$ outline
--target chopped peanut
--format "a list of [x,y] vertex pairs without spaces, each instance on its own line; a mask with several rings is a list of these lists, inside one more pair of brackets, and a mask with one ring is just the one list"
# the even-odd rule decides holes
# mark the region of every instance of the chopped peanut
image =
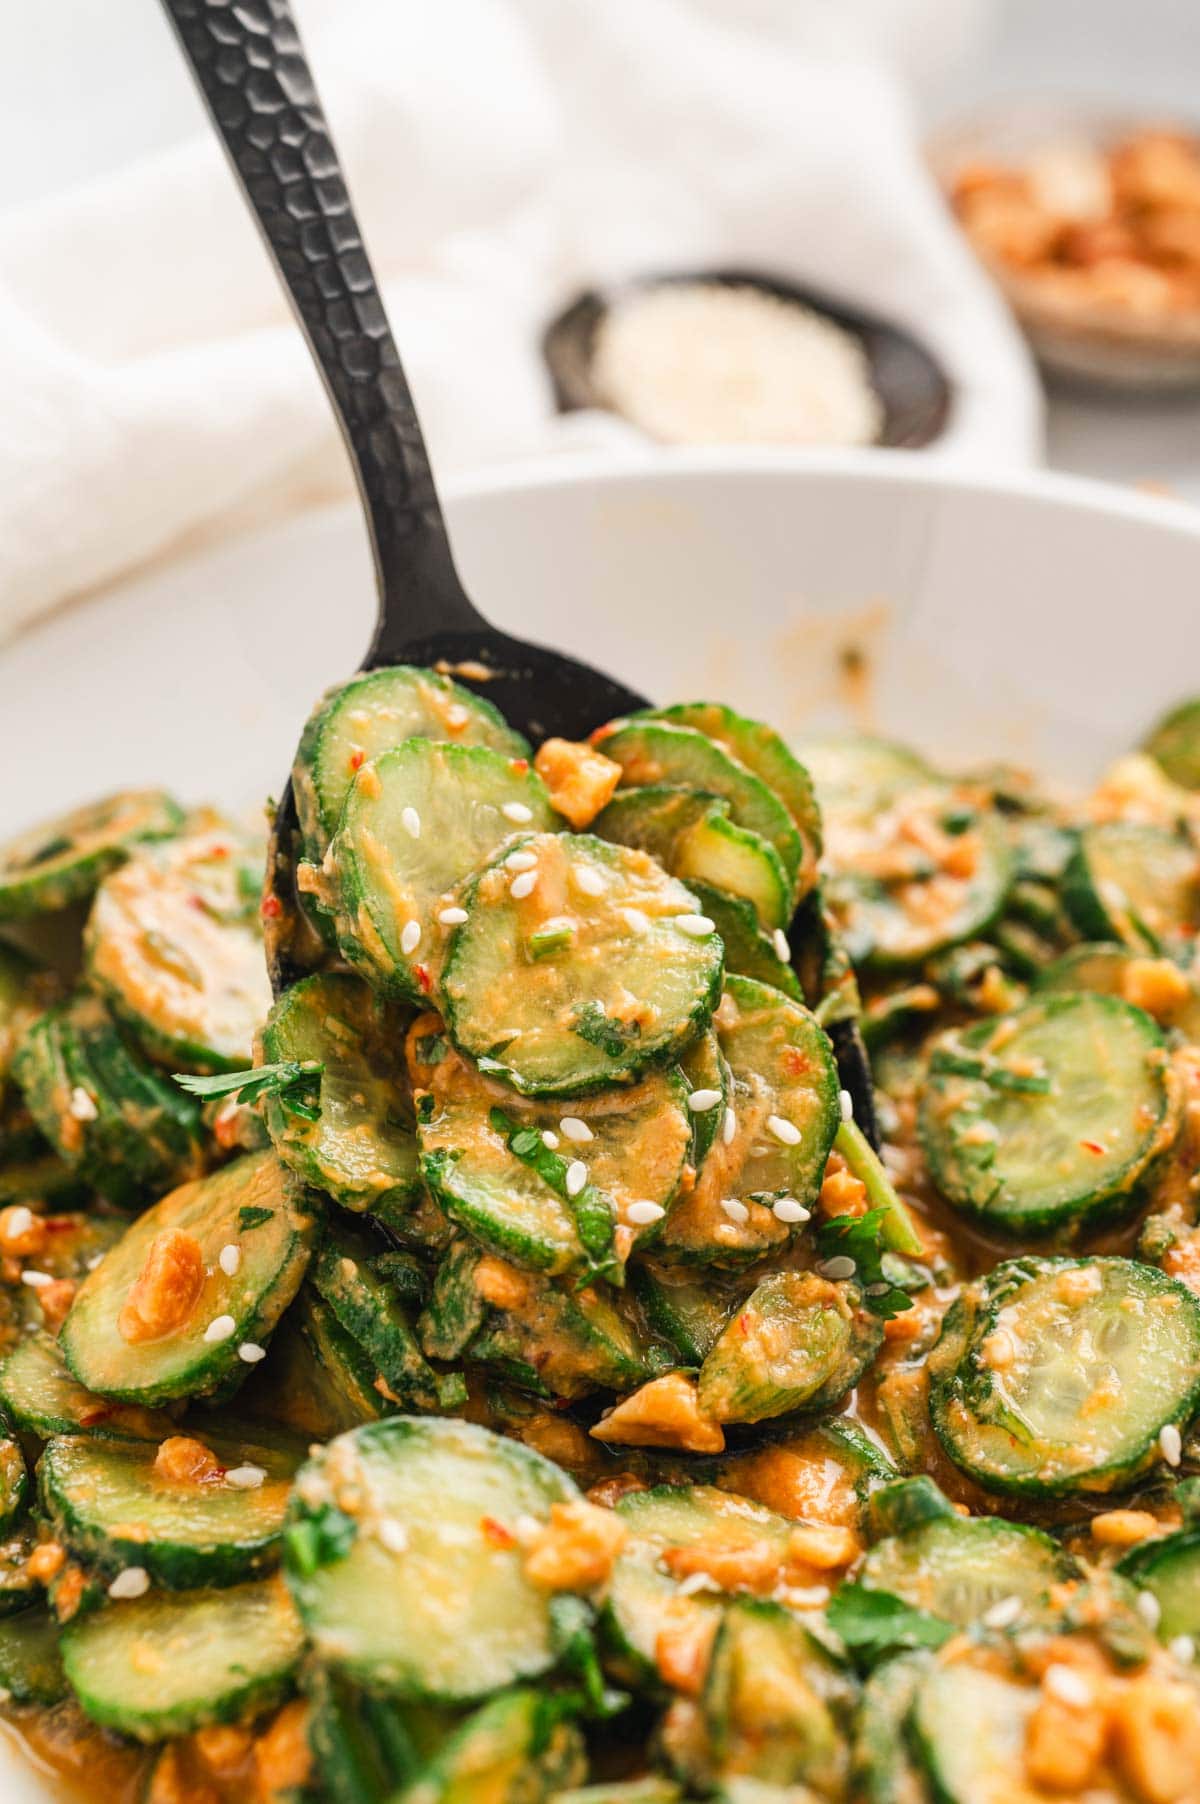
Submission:
[[1065,1702],[1056,1695],[1043,1694],[1027,1723],[1024,1753],[1025,1773],[1036,1786],[1054,1793],[1077,1795],[1092,1781],[1104,1751],[1106,1725],[1103,1713],[1091,1705],[1079,1706]]
[[184,1772],[182,1743],[168,1743],[162,1750],[153,1767],[149,1785],[144,1795],[145,1804],[219,1804],[218,1792],[209,1784],[194,1784]]
[[1081,1307],[1091,1298],[1098,1294],[1102,1287],[1102,1278],[1098,1266],[1068,1267],[1059,1273],[1054,1284],[1056,1296],[1070,1307]]
[[535,769],[546,785],[552,805],[578,832],[587,828],[613,796],[622,775],[622,767],[591,746],[558,738],[551,738],[543,743],[535,757]]
[[67,1279],[55,1279],[39,1288],[35,1295],[42,1312],[44,1325],[52,1332],[57,1332],[73,1303],[77,1288],[74,1281]]
[[1139,1543],[1159,1533],[1163,1525],[1148,1511],[1133,1509],[1118,1509],[1105,1512],[1094,1517],[1089,1525],[1092,1538],[1102,1546],[1128,1547]]
[[286,1796],[297,1795],[306,1787],[311,1777],[312,1759],[307,1729],[308,1709],[305,1700],[297,1698],[284,1705],[267,1728],[255,1741],[253,1752],[255,1779],[254,1804],[272,1804]]
[[847,1171],[838,1154],[831,1154],[818,1198],[818,1206],[825,1215],[832,1217],[848,1215],[859,1216],[866,1214],[869,1206],[866,1189],[861,1180]]
[[186,1322],[195,1306],[204,1282],[203,1256],[199,1243],[193,1236],[180,1229],[168,1228],[157,1234],[151,1244],[141,1271],[131,1287],[118,1319],[118,1331],[131,1345],[153,1340],[177,1330]]
[[981,1365],[990,1370],[1001,1371],[1009,1370],[1015,1362],[1016,1352],[1011,1336],[1002,1328],[997,1328],[984,1338],[980,1348],[979,1360]]
[[1157,1019],[1169,1023],[1187,1003],[1191,995],[1191,987],[1183,971],[1170,959],[1132,958],[1123,973],[1122,992],[1125,1000],[1149,1013]]
[[83,1568],[73,1563],[62,1572],[55,1587],[53,1602],[55,1616],[58,1622],[67,1623],[76,1614],[83,1600],[87,1582]]
[[159,1446],[154,1463],[154,1473],[160,1478],[172,1483],[195,1485],[219,1476],[223,1470],[213,1453],[201,1442],[185,1435],[169,1436]]
[[65,1564],[66,1556],[64,1548],[56,1541],[50,1540],[37,1545],[30,1554],[25,1567],[27,1575],[37,1583],[47,1584],[56,1577]]
[[243,1726],[215,1724],[196,1731],[192,1738],[192,1745],[201,1764],[215,1779],[234,1778],[249,1755],[251,1746],[251,1731]]
[[593,1591],[606,1582],[615,1560],[629,1534],[624,1521],[612,1512],[581,1499],[552,1505],[549,1522],[529,1547],[524,1566],[526,1577],[539,1588],[550,1591]]
[[713,1643],[720,1618],[717,1611],[700,1611],[689,1607],[677,1612],[668,1611],[668,1619],[657,1635],[655,1646],[655,1663],[664,1682],[674,1690],[693,1697],[701,1694],[708,1668]]
[[789,1563],[794,1562],[823,1571],[830,1571],[849,1566],[863,1549],[856,1533],[849,1526],[835,1526],[819,1523],[802,1523],[793,1528],[789,1537],[787,1550]]
[[1193,1804],[1200,1767],[1200,1714],[1195,1693],[1189,1686],[1144,1675],[1121,1687],[1109,1706],[1110,1744],[1114,1761],[1138,1799],[1149,1804]]
[[762,1595],[771,1593],[784,1577],[785,1548],[775,1541],[761,1537],[744,1540],[703,1540],[666,1549],[661,1557],[661,1564],[673,1577],[683,1580],[701,1572],[724,1592],[748,1591]]
[[676,1371],[650,1381],[620,1403],[590,1431],[593,1437],[608,1443],[679,1448],[686,1451],[708,1453],[722,1451],[725,1443],[722,1427],[701,1412],[695,1381]]
[[14,1205],[0,1210],[0,1253],[20,1259],[35,1256],[43,1250],[47,1236],[47,1228],[44,1219],[36,1215],[25,1205]]
[[477,1293],[485,1302],[498,1309],[515,1310],[527,1302],[531,1292],[531,1281],[525,1274],[493,1255],[485,1255],[478,1263],[474,1276],[474,1286]]

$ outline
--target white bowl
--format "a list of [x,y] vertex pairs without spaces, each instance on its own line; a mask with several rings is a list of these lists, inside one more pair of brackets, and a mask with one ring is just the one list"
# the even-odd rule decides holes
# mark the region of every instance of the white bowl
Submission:
[[[501,625],[581,652],[655,698],[724,697],[792,732],[857,724],[910,739],[937,757],[958,761],[1018,758],[1082,783],[1141,734],[1164,707],[1200,686],[1200,514],[1174,503],[1044,475],[989,481],[895,452],[851,455],[682,455],[624,467],[560,464],[510,472],[450,494],[452,532],[470,590]],[[282,782],[307,708],[324,683],[353,669],[367,641],[375,601],[363,531],[355,511],[320,514],[154,572],[43,622],[0,655],[0,837],[39,816],[120,784],[163,783],[188,799],[253,804]],[[43,1804],[51,1794],[0,1734],[0,1795],[7,1804]],[[847,684],[846,652],[864,660],[864,674]]]

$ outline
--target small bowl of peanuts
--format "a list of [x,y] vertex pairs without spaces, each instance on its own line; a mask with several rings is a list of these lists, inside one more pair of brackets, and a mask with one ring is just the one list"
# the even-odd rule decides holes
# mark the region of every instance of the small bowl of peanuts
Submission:
[[931,165],[970,244],[1001,288],[1045,369],[1052,374],[1130,392],[1175,391],[1200,387],[1200,131],[1176,123],[1101,116],[1043,102],[984,117],[940,133],[928,147]]

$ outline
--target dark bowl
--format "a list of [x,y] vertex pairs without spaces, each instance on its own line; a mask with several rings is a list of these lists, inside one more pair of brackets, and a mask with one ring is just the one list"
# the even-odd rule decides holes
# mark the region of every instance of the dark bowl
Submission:
[[857,339],[867,360],[871,382],[883,410],[883,425],[874,443],[887,447],[917,449],[930,445],[945,430],[953,392],[944,371],[922,344],[903,329],[821,291],[754,270],[724,268],[719,270],[664,273],[584,291],[550,322],[542,336],[542,352],[553,383],[556,402],[560,413],[608,405],[595,392],[592,380],[592,362],[596,331],[608,308],[634,290],[671,284],[707,284],[755,288],[783,301],[799,304],[827,318]]

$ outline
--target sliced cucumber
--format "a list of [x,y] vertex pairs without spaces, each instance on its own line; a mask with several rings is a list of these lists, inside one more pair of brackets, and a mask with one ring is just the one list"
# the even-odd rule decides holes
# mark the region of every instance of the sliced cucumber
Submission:
[[440,968],[449,931],[438,919],[458,886],[526,824],[535,832],[552,830],[556,820],[542,781],[523,758],[514,760],[482,746],[451,746],[414,738],[363,767],[348,794],[328,860],[338,942],[344,958],[375,986],[394,996],[424,1003]]
[[760,922],[770,929],[785,927],[792,913],[792,886],[780,854],[767,839],[729,819],[732,804],[722,796],[669,785],[649,785],[620,791],[595,820],[592,830],[601,838],[647,852],[656,858],[670,873],[692,884],[703,884],[748,909],[755,926]]
[[[537,861],[515,879],[503,857],[473,880],[462,899],[469,920],[454,929],[444,975],[447,1023],[459,1048],[479,1061],[482,1069],[529,1095],[576,1097],[615,1083],[630,1083],[649,1067],[669,1063],[707,1027],[718,998],[722,972],[722,943],[697,915],[695,898],[644,854],[608,844],[590,835],[544,835],[521,841],[518,848]],[[531,958],[529,943],[550,924],[570,934],[553,957]]]
[[926,784],[934,778],[929,766],[912,750],[900,744],[874,737],[849,735],[803,740],[794,749],[799,760],[809,773],[823,817],[867,816],[883,809],[901,792]]
[[699,1170],[723,1127],[725,1109],[731,1100],[732,1076],[721,1052],[716,1033],[709,1031],[698,1039],[682,1056],[679,1067],[685,1081],[688,1111],[691,1123],[691,1148],[689,1161],[694,1172]]
[[[314,1456],[296,1480],[284,1567],[317,1657],[376,1690],[446,1701],[466,1701],[549,1669],[556,1658],[549,1600],[527,1581],[513,1526],[522,1515],[545,1521],[553,1503],[575,1497],[575,1486],[559,1469],[529,1449],[465,1422],[397,1417],[344,1435]],[[361,1514],[348,1518],[337,1503],[355,1490],[361,1501]]]
[[68,1687],[59,1651],[60,1626],[43,1606],[37,1605],[0,1618],[0,1689],[9,1700],[19,1704],[56,1705],[67,1695]]
[[99,998],[81,990],[73,999],[43,1014],[23,1036],[13,1063],[13,1074],[39,1128],[64,1162],[115,1204],[137,1206],[150,1193],[197,1175],[203,1167],[199,1104],[131,1052]]
[[28,1475],[21,1449],[17,1442],[0,1432],[0,1534],[7,1532],[23,1513],[28,1494]]
[[800,1425],[764,1445],[726,1457],[717,1464],[720,1487],[754,1499],[785,1516],[857,1528],[866,1520],[870,1503],[881,1487],[895,1480],[897,1469],[858,1423],[843,1415],[809,1425]]
[[[59,1336],[66,1362],[79,1382],[114,1399],[150,1404],[211,1392],[246,1375],[285,1308],[296,1293],[308,1261],[316,1226],[310,1203],[272,1152],[247,1155],[201,1180],[181,1186],[140,1217],[82,1283]],[[151,1260],[168,1257],[172,1271],[187,1257],[179,1283],[186,1295],[174,1311],[174,1324],[157,1333],[133,1323],[133,1338],[126,1338],[139,1293],[129,1294]],[[238,1254],[229,1271],[221,1261],[226,1247]],[[186,1274],[194,1267],[197,1277],[189,1285]]]
[[293,771],[293,784],[308,857],[319,863],[338,826],[342,808],[358,768],[414,737],[462,746],[484,745],[511,759],[529,758],[531,749],[520,735],[509,728],[493,705],[466,688],[430,670],[397,665],[361,675],[322,698],[306,722]]
[[1200,789],[1200,700],[1192,698],[1180,704],[1159,721],[1144,743],[1144,751],[1157,762],[1171,781],[1188,790]]
[[814,887],[822,845],[821,817],[810,773],[770,725],[742,716],[721,703],[680,703],[655,712],[656,719],[693,728],[723,747],[763,781],[783,802],[799,833],[803,848],[797,875],[797,900]]
[[40,1501],[60,1540],[75,1556],[109,1576],[132,1564],[144,1568],[154,1582],[170,1589],[233,1585],[274,1565],[293,1476],[304,1458],[302,1448],[273,1437],[273,1444],[257,1443],[249,1427],[243,1435],[216,1431],[199,1422],[185,1436],[211,1453],[217,1465],[196,1476],[171,1477],[171,1442],[163,1456],[155,1445],[107,1445],[79,1436],[55,1438],[46,1448],[38,1468]]
[[594,737],[602,753],[622,766],[626,786],[677,785],[721,796],[729,803],[733,823],[765,839],[779,853],[790,884],[796,887],[812,855],[780,796],[738,757],[695,728],[636,717],[603,730]]
[[1188,1044],[1200,1044],[1200,991],[1173,961],[1145,956],[1129,948],[1106,942],[1086,942],[1074,947],[1039,974],[1035,987],[1037,993],[1086,991],[1118,996],[1144,1009],[1162,1026],[1176,1030]]
[[37,1533],[32,1520],[27,1518],[18,1528],[6,1530],[0,1541],[0,1619],[24,1610],[41,1598],[43,1587],[29,1574],[28,1561],[37,1543]]
[[701,1411],[720,1422],[752,1423],[806,1409],[816,1411],[834,1407],[870,1365],[882,1340],[882,1325],[865,1306],[857,1286],[836,1283],[812,1273],[778,1272],[763,1279],[735,1314],[705,1358],[697,1380]]
[[[54,981],[30,956],[16,947],[0,943],[0,1100],[5,1100],[7,1080],[13,1056],[21,1034],[51,998]],[[8,1149],[7,1134],[2,1144]]]
[[302,1181],[325,1191],[343,1207],[355,1211],[406,1208],[417,1200],[420,1184],[412,1106],[397,1049],[403,1040],[404,1016],[392,1005],[376,997],[360,979],[345,973],[324,973],[304,979],[283,993],[272,1010],[262,1035],[263,1062],[310,1062],[320,1067],[317,1119],[288,1107],[287,1099],[268,1093],[264,1104],[267,1127],[277,1153]]
[[61,1435],[85,1435],[107,1441],[150,1440],[157,1442],[172,1431],[170,1418],[161,1413],[118,1403],[83,1388],[67,1370],[57,1343],[47,1334],[41,1331],[25,1334],[0,1365],[0,1406],[16,1431],[46,1440]]
[[753,907],[740,898],[712,888],[705,883],[689,880],[704,913],[712,918],[724,945],[727,974],[743,976],[768,984],[797,1001],[805,1000],[799,979],[791,964],[781,957],[780,929],[769,934],[761,928]]
[[[701,1170],[695,1187],[666,1220],[656,1246],[665,1258],[684,1263],[739,1264],[787,1244],[795,1230],[794,1202],[807,1211],[815,1199],[840,1119],[839,1082],[831,1045],[812,1015],[796,1002],[749,978],[729,977],[716,1023],[720,1047],[733,1076],[730,1110]],[[787,1199],[780,1215],[773,1211],[778,1200]]]
[[[647,1201],[666,1213],[678,1192],[693,1151],[693,1126],[700,1118],[687,1107],[693,1087],[678,1069],[653,1072],[629,1089],[612,1089],[573,1105],[569,1113],[551,1104],[526,1104],[452,1053],[432,1071],[432,1086],[419,1103],[417,1132],[423,1180],[452,1221],[502,1257],[550,1274],[580,1268],[591,1250],[580,1237],[588,1225],[581,1211],[591,1208],[626,1226],[631,1242],[649,1237],[656,1225],[629,1218],[630,1206]],[[569,1195],[565,1175],[574,1162],[585,1167],[588,1194]]]
[[745,1288],[733,1289],[714,1272],[693,1275],[685,1268],[678,1270],[639,1264],[631,1270],[631,1287],[652,1328],[674,1347],[683,1363],[699,1367],[720,1338]]
[[581,1731],[567,1718],[562,1698],[523,1686],[507,1691],[485,1703],[453,1731],[431,1759],[422,1774],[399,1795],[404,1804],[537,1804],[566,1795],[559,1788],[576,1784],[587,1774],[587,1760]]
[[301,1673],[307,1709],[308,1739],[327,1804],[388,1804],[402,1786],[416,1778],[451,1726],[439,1712],[372,1697],[342,1677],[311,1661]]
[[992,1606],[1008,1598],[1017,1598],[1023,1606],[1044,1606],[1052,1586],[1078,1576],[1078,1568],[1050,1536],[1033,1527],[986,1516],[966,1518],[950,1513],[875,1543],[856,1576],[864,1586],[897,1596],[909,1604],[964,1629],[972,1629]]
[[48,1152],[38,1155],[0,1166],[0,1208],[22,1202],[39,1213],[48,1206],[67,1208],[89,1200],[88,1188],[78,1174],[55,1154]]
[[214,829],[161,844],[139,848],[99,885],[84,937],[89,978],[149,1056],[173,1069],[201,1072],[236,1070],[251,1062],[255,1036],[271,1007],[259,911],[263,855],[230,830]]
[[847,1726],[855,1695],[852,1680],[817,1637],[789,1611],[775,1602],[739,1598],[727,1606],[714,1645],[702,1703],[718,1772],[724,1777],[753,1779],[777,1786],[808,1785],[821,1797],[843,1796],[848,1766]]
[[1038,1795],[1027,1786],[1024,1757],[1028,1724],[1041,1695],[1034,1685],[1018,1683],[982,1664],[986,1656],[933,1665],[916,1690],[909,1729],[938,1804],[981,1804]]
[[905,1727],[917,1690],[932,1661],[927,1653],[905,1653],[886,1661],[867,1679],[860,1702],[853,1737],[851,1783],[853,1796],[863,1804],[929,1804],[929,1794],[906,1738]]
[[439,1263],[429,1298],[417,1324],[419,1342],[430,1358],[453,1360],[460,1358],[485,1320],[488,1308],[475,1281],[481,1255],[479,1247],[470,1237],[462,1236],[453,1242]]
[[1008,1016],[979,1022],[935,1047],[920,1108],[920,1136],[936,1184],[947,1200],[1005,1233],[1043,1233],[1118,1216],[1134,1207],[1178,1134],[1181,1101],[1161,1032],[1147,1014],[1115,997],[1082,993],[1047,996]]
[[1002,1263],[967,1290],[945,1319],[941,1339],[929,1358],[931,1422],[953,1462],[990,1491],[1035,1497],[1107,1492],[1132,1482],[1158,1460],[1163,1429],[1185,1426],[1200,1404],[1200,1302],[1183,1285],[1154,1268],[1111,1256],[1088,1259],[1019,1259]]
[[[656,1346],[620,1299],[593,1286],[577,1291],[557,1288],[553,1282],[509,1267],[502,1276],[504,1305],[495,1309],[468,1348],[469,1359],[493,1367],[511,1381],[542,1396],[574,1398],[602,1389],[629,1391],[656,1374],[670,1361],[659,1358]],[[476,1282],[485,1282],[482,1272]]]
[[285,1695],[303,1647],[303,1631],[284,1585],[277,1576],[222,1590],[197,1590],[175,1595],[150,1594],[77,1617],[62,1631],[61,1650],[65,1672],[85,1713],[103,1726],[147,1743],[191,1732],[211,1724],[245,1721]]
[[342,1224],[331,1225],[313,1263],[312,1284],[344,1332],[354,1340],[385,1386],[387,1399],[406,1409],[435,1411],[443,1401],[442,1386],[420,1350],[408,1312],[385,1277],[372,1263],[382,1249],[364,1234]]
[[[263,1378],[275,1379],[282,1405],[277,1418],[323,1440],[388,1414],[391,1408],[379,1387],[379,1376],[365,1353],[343,1329],[324,1301],[306,1284],[282,1322],[280,1334],[272,1342]],[[276,1419],[275,1409],[266,1418]]]
[[169,836],[182,828],[184,817],[176,802],[159,790],[118,793],[31,828],[0,848],[0,919],[21,919],[61,909],[91,894],[103,876],[125,858],[133,845],[145,840]]
[[1062,897],[1077,927],[1087,938],[1119,941],[1140,950],[1160,952],[1183,941],[1189,946],[1200,922],[1200,854],[1191,838],[1157,825],[1116,821],[1085,826],[1063,880]]

